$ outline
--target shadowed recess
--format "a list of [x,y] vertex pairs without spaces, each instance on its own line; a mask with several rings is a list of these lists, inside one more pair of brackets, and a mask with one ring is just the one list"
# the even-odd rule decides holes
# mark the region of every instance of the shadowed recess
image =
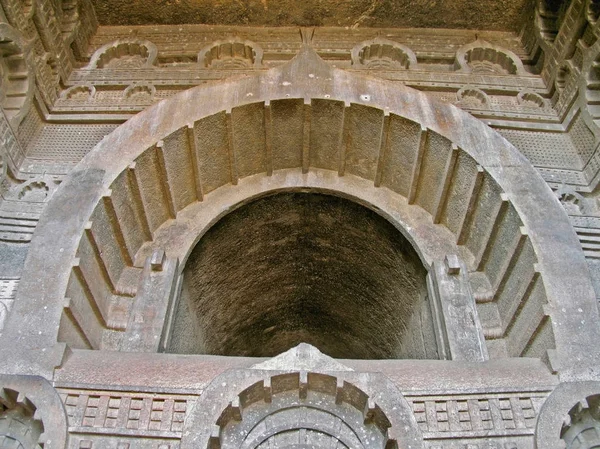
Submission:
[[412,246],[393,225],[373,211],[348,200],[323,194],[293,192],[263,197],[228,214],[208,231],[193,250],[184,270],[183,288],[174,323],[170,352],[266,357],[276,355],[302,342],[310,343],[328,355],[339,358],[438,358],[426,290],[426,271]]

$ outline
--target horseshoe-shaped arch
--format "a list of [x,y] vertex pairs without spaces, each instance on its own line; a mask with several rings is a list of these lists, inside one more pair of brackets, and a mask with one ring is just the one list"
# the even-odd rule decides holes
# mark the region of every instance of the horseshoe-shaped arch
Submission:
[[[15,307],[2,338],[12,342],[4,346],[31,355],[31,363],[45,373],[56,365],[56,351],[39,352],[56,346],[67,296],[84,321],[78,325],[99,336],[108,320],[110,294],[136,294],[120,291],[121,274],[129,267],[137,266],[155,242],[178,228],[178,218],[196,206],[211,210],[211,199],[224,190],[235,192],[236,186],[253,181],[258,185],[255,195],[274,189],[268,184],[287,171],[296,179],[295,189],[321,178],[323,182],[315,188],[353,197],[345,191],[355,178],[376,196],[379,189],[407,210],[408,216],[428,215],[430,222],[417,229],[404,229],[426,261],[434,253],[418,242],[433,234],[462,255],[481,288],[481,302],[497,310],[498,322],[487,330],[487,337],[501,342],[510,354],[544,358],[565,378],[577,377],[583,365],[596,370],[593,360],[598,350],[577,337],[582,333],[598,336],[598,308],[583,253],[565,212],[535,169],[513,146],[483,123],[455,107],[433,100],[422,92],[387,82],[331,68],[307,47],[290,64],[253,76],[194,88],[146,109],[106,137],[84,158],[55,193],[33,237]],[[92,303],[79,306],[73,301],[78,287]],[[95,271],[105,285],[91,284],[85,275]],[[525,290],[535,295],[525,306],[519,305]],[[519,323],[518,312],[532,314]],[[12,338],[26,333],[29,338]]]

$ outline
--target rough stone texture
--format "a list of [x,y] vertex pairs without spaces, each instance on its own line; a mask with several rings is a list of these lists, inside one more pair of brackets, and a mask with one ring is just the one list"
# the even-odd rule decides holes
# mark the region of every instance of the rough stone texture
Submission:
[[186,24],[192,23],[263,26],[337,26],[458,28],[500,30],[519,30],[533,9],[533,1],[523,0],[516,1],[498,0],[481,1],[476,3],[462,0],[452,2],[374,0],[326,0],[311,0],[302,2],[277,0],[246,0],[242,1],[184,0],[173,2],[136,0],[132,1],[114,0],[93,0],[100,24],[107,25]]
[[[329,355],[338,358],[436,358],[435,340],[425,338],[433,333],[430,311],[421,316],[421,308],[426,307],[425,270],[413,248],[391,224],[367,209],[345,200],[325,195],[298,193],[282,193],[258,200],[226,216],[207,232],[189,257],[184,272],[184,293],[179,304],[197,317],[177,317],[173,330],[175,339],[173,351],[257,357],[274,356],[302,342],[313,344]],[[198,340],[194,342],[188,328],[178,329],[178,321],[197,320]],[[421,345],[407,345],[410,332],[423,335]],[[410,328],[412,319],[417,319],[421,325]]]

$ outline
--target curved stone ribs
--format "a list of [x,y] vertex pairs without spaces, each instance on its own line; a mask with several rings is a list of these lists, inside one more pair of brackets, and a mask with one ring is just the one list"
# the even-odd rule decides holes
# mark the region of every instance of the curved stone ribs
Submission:
[[16,129],[29,110],[33,98],[34,80],[29,44],[20,33],[5,23],[0,23],[0,100],[2,108],[11,125]]
[[566,449],[591,449],[600,446],[600,394],[596,394],[588,397],[575,405],[569,412],[563,424],[559,435],[566,445]]
[[493,45],[480,39],[470,44],[464,46],[457,51],[454,66],[456,70],[466,72],[489,74],[520,75],[525,75],[527,74],[519,57],[511,51]]
[[[97,206],[81,241],[66,295],[69,299],[63,323],[68,335],[81,335],[81,339],[66,340],[75,347],[100,348],[102,332],[111,323],[111,303],[113,295],[134,296],[136,287],[126,287],[126,278],[134,266],[141,267],[154,244],[153,239],[161,233],[168,234],[169,227],[184,209],[211,198],[210,193],[221,187],[235,184],[250,176],[287,169],[330,170],[371,180],[373,186],[389,189],[409,204],[427,212],[435,226],[447,230],[436,234],[449,236],[448,246],[458,244],[470,267],[473,287],[485,333],[497,355],[546,357],[545,350],[553,347],[552,329],[544,310],[546,299],[543,284],[535,265],[536,255],[518,214],[495,181],[467,154],[440,135],[400,116],[362,105],[319,99],[306,103],[300,99],[283,99],[245,105],[200,120],[171,134],[139,156],[112,184],[109,192]],[[443,258],[441,252],[429,258]]]
[[[37,229],[39,238],[32,243],[24,272],[54,271],[44,282],[22,282],[12,317],[25,313],[41,315],[38,298],[67,296],[68,300],[51,305],[53,316],[62,316],[58,339],[75,347],[101,348],[105,329],[122,329],[128,322],[127,311],[136,293],[141,267],[140,261],[157,249],[176,252],[186,257],[182,244],[189,236],[175,228],[194,224],[177,219],[202,208],[204,217],[215,221],[230,208],[250,199],[238,185],[253,185],[255,197],[278,188],[315,188],[356,198],[367,197],[363,204],[382,210],[415,245],[420,254],[438,255],[452,248],[466,261],[491,357],[524,355],[548,360],[551,348],[552,368],[572,376],[582,371],[571,362],[597,350],[582,343],[567,351],[579,332],[597,333],[597,329],[583,323],[582,315],[594,319],[598,311],[581,249],[562,208],[533,167],[502,138],[469,115],[411,89],[331,68],[306,47],[300,55],[282,68],[221,84],[194,88],[137,115],[99,144],[60,187]],[[36,348],[56,346],[56,327],[51,326],[36,340]],[[38,335],[38,330],[10,318],[3,337],[13,331]],[[537,204],[555,216],[550,228],[546,218],[532,212]],[[64,217],[74,194],[81,195],[77,210]],[[39,354],[34,363],[55,363]],[[196,230],[196,239],[213,221]],[[524,184],[530,187],[528,196],[521,193]],[[56,222],[69,229],[68,233],[56,228]],[[418,226],[405,227],[418,216]],[[566,257],[556,261],[557,250]],[[39,244],[45,234],[52,237]],[[562,325],[550,321],[550,314]]]
[[156,64],[158,53],[157,47],[152,43],[148,41],[136,40],[119,40],[105,45],[95,51],[87,67],[89,69],[121,69],[126,70],[144,68],[151,68]]
[[417,64],[417,60],[413,51],[404,45],[385,39],[378,38],[373,40],[363,42],[355,46],[351,52],[352,66],[357,68],[378,69],[415,69]]
[[128,86],[123,92],[123,98],[130,100],[136,100],[153,101],[155,97],[156,93],[156,88],[153,84],[149,83],[135,83]]
[[258,382],[243,391],[223,411],[216,423],[215,430],[209,441],[209,447],[216,449],[238,448],[253,449],[284,446],[288,444],[314,444],[324,448],[370,448],[393,449],[398,447],[397,441],[387,435],[391,423],[381,408],[362,391],[350,383],[329,375],[314,373],[301,372],[277,375]]
[[89,84],[83,84],[81,85],[73,86],[61,92],[61,99],[66,100],[83,100],[85,101],[93,99],[96,93],[96,89],[93,85]]
[[41,419],[41,415],[37,410],[35,405],[23,394],[11,389],[5,388],[0,388],[0,447],[31,449],[44,447],[44,426]]
[[521,91],[517,96],[517,100],[520,105],[527,107],[541,108],[542,109],[547,107],[547,103],[545,99],[538,94],[534,92],[528,91]]
[[490,105],[489,97],[483,90],[476,88],[468,87],[464,87],[459,90],[456,95],[458,101],[461,106],[465,106],[473,108],[488,108]]
[[263,51],[261,47],[255,43],[247,40],[243,40],[235,38],[214,42],[200,51],[198,55],[198,62],[202,67],[220,69],[238,69],[257,68],[262,66]]

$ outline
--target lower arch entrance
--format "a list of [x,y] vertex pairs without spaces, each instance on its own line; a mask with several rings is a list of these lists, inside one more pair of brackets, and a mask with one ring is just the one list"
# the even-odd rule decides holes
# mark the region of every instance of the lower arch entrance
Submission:
[[426,284],[427,271],[413,247],[393,225],[375,212],[349,200],[321,193],[284,192],[257,199],[226,215],[205,234],[190,254],[183,272],[183,289],[176,312],[169,352],[262,357],[273,356],[303,342],[310,343],[332,357],[367,359],[402,358],[438,358]]

